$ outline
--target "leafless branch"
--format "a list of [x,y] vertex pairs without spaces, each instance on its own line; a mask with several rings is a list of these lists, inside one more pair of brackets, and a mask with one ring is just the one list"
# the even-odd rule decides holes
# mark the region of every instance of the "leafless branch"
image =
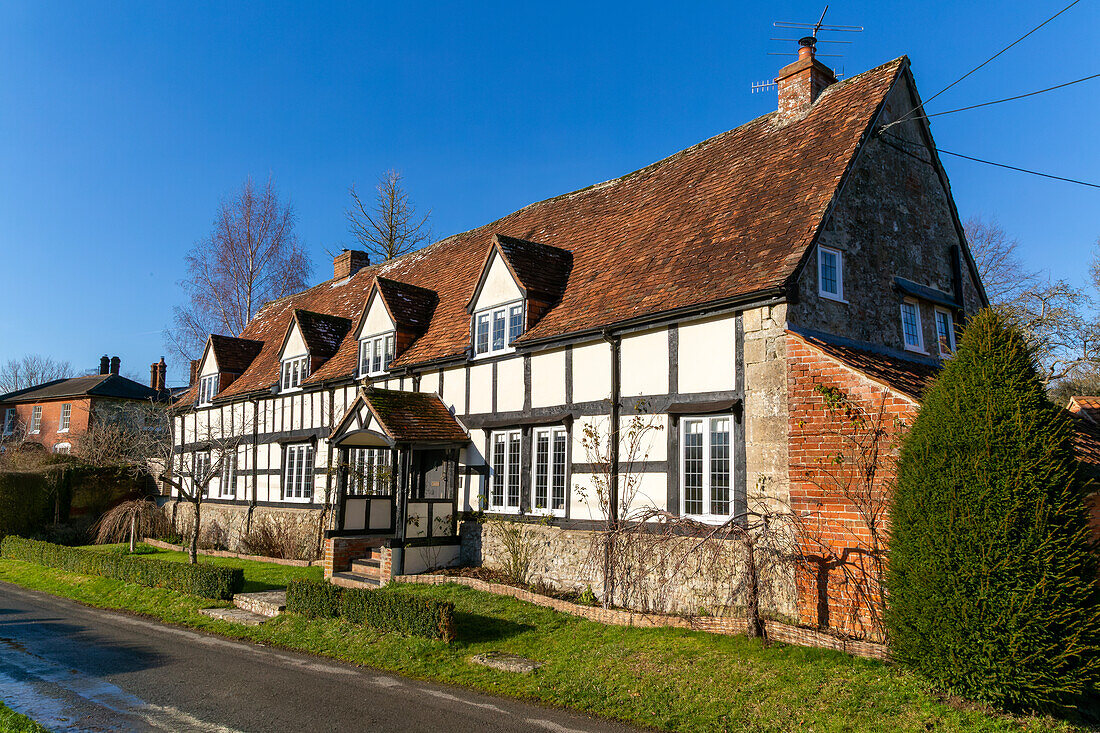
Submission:
[[390,169],[381,176],[377,185],[377,196],[373,207],[369,207],[363,202],[354,185],[349,188],[351,204],[345,211],[349,231],[358,241],[360,246],[372,255],[372,261],[385,261],[413,251],[429,241],[432,235],[429,219],[431,212],[419,217],[407,193],[401,185],[402,176],[398,171]]

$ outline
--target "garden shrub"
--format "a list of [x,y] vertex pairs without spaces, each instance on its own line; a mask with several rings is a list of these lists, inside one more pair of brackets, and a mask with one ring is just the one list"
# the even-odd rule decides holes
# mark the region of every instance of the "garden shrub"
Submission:
[[39,471],[2,471],[0,475],[0,537],[9,534],[28,534],[41,528],[50,522],[54,507],[45,472]]
[[1066,710],[1089,700],[1100,688],[1100,586],[1096,581],[1097,561],[1089,546],[1084,487],[1074,452],[1073,429],[1065,411],[1048,400],[1023,336],[988,309],[971,319],[958,348],[924,398],[922,407],[902,446],[892,510],[892,532],[889,554],[887,622],[892,655],[953,693],[1014,709]]
[[203,564],[194,565],[149,558],[140,558],[125,554],[69,547],[9,535],[0,542],[0,558],[29,562],[79,574],[100,576],[151,587],[160,587],[207,598],[228,600],[244,586],[243,569]]
[[349,589],[322,582],[304,579],[294,579],[287,586],[287,610],[309,617],[338,617],[383,631],[440,639],[449,643],[455,638],[454,605],[449,602],[414,597],[387,590]]

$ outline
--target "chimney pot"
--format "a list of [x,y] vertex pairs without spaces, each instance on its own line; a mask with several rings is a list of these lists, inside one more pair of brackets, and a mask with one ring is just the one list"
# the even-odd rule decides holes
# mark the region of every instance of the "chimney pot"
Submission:
[[167,389],[166,384],[166,363],[162,355],[157,365],[157,385],[156,390],[163,391]]
[[826,87],[836,82],[835,76],[831,70],[815,58],[816,37],[806,36],[799,40],[798,60],[782,68],[775,79],[778,89],[778,112],[783,119],[790,120],[797,119],[807,112]]
[[368,252],[344,249],[340,254],[335,257],[333,262],[334,272],[334,279],[339,280],[349,277],[370,264]]
[[158,374],[157,363],[150,364],[150,380],[149,385],[152,390],[157,390]]
[[117,356],[115,356],[110,358],[110,373],[114,375],[118,375],[120,371],[120,358]]
[[110,360],[107,355],[103,355],[100,360],[100,374],[104,375],[109,373]]

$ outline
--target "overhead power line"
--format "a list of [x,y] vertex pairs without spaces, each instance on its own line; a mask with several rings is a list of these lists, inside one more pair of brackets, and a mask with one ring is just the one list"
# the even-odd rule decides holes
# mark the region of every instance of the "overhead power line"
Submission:
[[[970,110],[1029,97],[1045,93],[1094,79],[1100,78],[1100,73],[1092,75],[1046,88],[1023,94],[945,111],[931,113],[919,116],[911,119],[923,119]],[[885,129],[891,125],[887,125],[882,128]]]

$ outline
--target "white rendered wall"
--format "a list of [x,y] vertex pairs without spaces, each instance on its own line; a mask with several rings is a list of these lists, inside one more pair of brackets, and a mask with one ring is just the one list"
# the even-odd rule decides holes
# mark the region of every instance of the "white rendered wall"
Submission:
[[494,251],[488,267],[488,272],[474,307],[475,311],[507,303],[513,302],[522,298],[522,293],[500,256]]
[[678,332],[678,391],[682,393],[730,390],[735,389],[735,320],[733,316],[722,317],[680,325]]
[[658,395],[668,393],[669,381],[668,329],[662,328],[656,330],[626,335],[621,339],[621,391],[624,398],[647,395]]
[[611,388],[611,353],[609,344],[601,341],[575,347],[573,353],[573,402],[585,402],[609,399]]
[[466,386],[465,367],[446,369],[443,376],[443,398],[445,403],[458,414],[465,414],[465,398]]
[[356,335],[357,340],[364,337],[378,335],[395,329],[394,324],[376,291],[372,296],[367,308],[359,330]]
[[482,363],[469,367],[470,377],[469,414],[475,414],[488,413],[492,411],[492,365],[487,363]]
[[281,360],[300,356],[304,356],[308,354],[308,348],[301,334],[297,321],[294,321],[291,326],[290,331],[281,353]]
[[419,392],[430,393],[439,393],[439,373],[434,370],[421,375]]
[[519,411],[523,409],[525,392],[522,357],[514,357],[497,362],[497,412]]
[[538,353],[531,356],[531,377],[532,407],[543,407],[564,405],[566,401],[565,380],[565,369],[566,363],[564,350],[556,350],[543,353]]

